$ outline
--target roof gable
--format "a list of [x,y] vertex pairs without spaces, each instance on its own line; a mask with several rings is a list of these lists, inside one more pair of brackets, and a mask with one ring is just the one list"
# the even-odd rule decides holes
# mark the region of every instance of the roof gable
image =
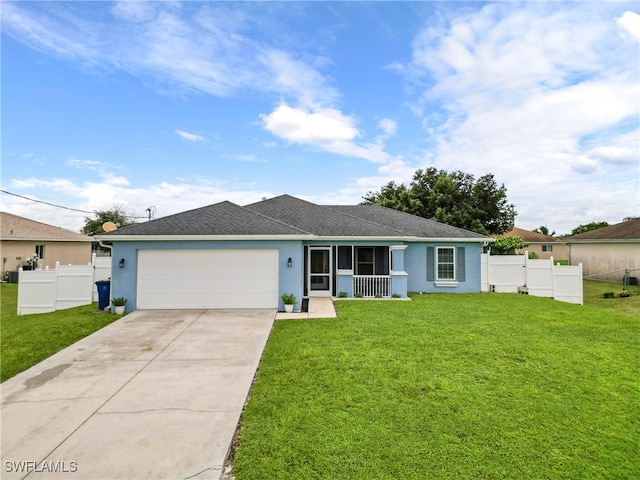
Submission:
[[210,235],[214,236],[237,235],[298,235],[307,233],[300,229],[252,211],[228,201],[224,201],[219,203],[141,223],[129,226],[110,232],[107,236],[144,235],[161,236],[184,235]]
[[39,241],[43,240],[56,241],[73,241],[88,242],[92,241],[91,237],[58,227],[43,223],[5,212],[0,212],[0,238],[3,240],[26,240]]
[[392,228],[344,213],[330,207],[317,205],[288,195],[283,195],[248,205],[245,208],[299,227],[316,235],[326,237],[356,237],[360,236],[383,237],[402,236],[403,232]]
[[490,240],[486,236],[376,205],[334,206],[322,206],[287,195],[283,195],[244,206],[226,201],[146,222],[130,226],[97,236],[102,239],[115,239],[132,240],[142,237],[201,237],[210,236],[241,237],[295,236],[299,238],[328,238],[447,239],[471,241]]

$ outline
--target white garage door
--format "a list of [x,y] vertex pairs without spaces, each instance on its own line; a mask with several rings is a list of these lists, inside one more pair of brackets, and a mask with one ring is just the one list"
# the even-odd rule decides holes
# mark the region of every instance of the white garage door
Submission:
[[138,255],[137,308],[146,309],[256,308],[278,308],[278,250],[267,249],[233,250],[139,250]]

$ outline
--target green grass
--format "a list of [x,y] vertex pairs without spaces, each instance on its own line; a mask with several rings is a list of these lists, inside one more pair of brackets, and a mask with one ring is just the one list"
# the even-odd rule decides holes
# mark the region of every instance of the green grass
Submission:
[[60,350],[114,321],[121,316],[108,313],[96,313],[97,304],[95,304],[48,313],[17,316],[17,284],[0,284],[0,381],[4,381],[23,371]]
[[640,393],[637,370],[640,365],[640,321],[637,316],[524,295],[492,294],[434,294],[413,296],[413,302],[337,301],[338,319],[277,321],[270,337],[243,418],[234,457],[236,479],[310,479],[632,479],[639,475]]
[[622,289],[622,283],[616,283],[593,280],[584,280],[583,285],[583,296],[585,305],[631,314],[636,316],[640,315],[640,285],[631,285],[627,287],[631,295],[630,297],[622,298],[616,297],[612,299],[604,299],[604,293],[607,292],[619,293]]

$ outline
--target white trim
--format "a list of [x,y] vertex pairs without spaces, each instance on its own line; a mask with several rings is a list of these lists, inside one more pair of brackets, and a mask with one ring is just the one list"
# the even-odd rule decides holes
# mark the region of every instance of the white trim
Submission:
[[234,240],[238,241],[245,240],[251,241],[256,240],[266,241],[271,240],[311,240],[315,238],[311,235],[101,235],[93,237],[97,240],[106,241],[201,241],[216,240],[223,241]]
[[[434,261],[435,275],[436,286],[438,286],[438,282],[450,283],[457,280],[456,276],[457,268],[457,250],[456,246],[435,246],[435,257]],[[453,251],[453,262],[442,262],[443,265],[453,264],[453,278],[439,278],[439,269],[438,267],[441,262],[439,260],[439,249],[449,249]],[[444,286],[452,286],[450,285],[441,285]]]
[[562,242],[568,245],[577,244],[589,244],[610,243],[636,243],[640,242],[640,239],[592,239],[586,240],[566,240]]
[[[480,238],[434,238],[407,236],[392,237],[372,236],[330,236],[326,237],[309,234],[274,235],[104,235],[95,235],[94,239],[98,241],[164,241],[201,240],[205,241],[210,240],[299,240],[333,242],[341,241],[350,242],[380,242],[401,241],[413,243],[483,243],[492,242],[496,240],[488,237]],[[398,248],[407,246],[400,245],[396,245]]]
[[460,282],[454,281],[436,281],[435,284],[436,287],[457,287],[459,283]]
[[337,275],[342,276],[349,276],[354,274],[354,273],[353,269],[338,269],[336,272]]
[[0,241],[17,241],[40,242],[91,242],[96,241],[91,237],[75,239],[53,238],[45,238],[37,237],[39,238],[31,237],[0,237]]
[[[332,246],[309,246],[307,254],[307,264],[308,268],[307,277],[307,292],[309,297],[332,297],[333,286],[332,257],[333,255],[332,250],[333,250]],[[327,251],[329,255],[328,262],[328,273],[311,273],[311,251]],[[328,289],[314,290],[311,287],[311,280],[312,276],[328,276]]]

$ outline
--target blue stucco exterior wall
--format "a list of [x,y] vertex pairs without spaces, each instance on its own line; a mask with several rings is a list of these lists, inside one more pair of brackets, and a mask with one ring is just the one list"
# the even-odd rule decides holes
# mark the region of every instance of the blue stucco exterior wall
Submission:
[[[432,293],[436,292],[453,293],[477,293],[481,291],[481,243],[457,243],[451,242],[435,243],[410,243],[405,251],[404,260],[405,271],[408,273],[407,282],[407,286],[408,292],[428,292]],[[465,247],[465,281],[459,282],[457,286],[437,287],[435,281],[427,281],[427,247],[444,246]]]
[[[139,250],[176,249],[277,249],[279,253],[279,295],[286,293],[293,293],[299,302],[295,307],[297,311],[301,305],[303,282],[303,250],[302,241],[291,241],[131,241],[113,242],[113,257],[111,287],[111,297],[122,297],[127,298],[126,311],[134,311],[137,307],[137,259]],[[125,268],[119,268],[120,259],[125,259]],[[279,310],[284,309],[281,299],[278,298]],[[288,258],[292,258],[292,267],[287,266]]]
[[[296,311],[300,309],[303,296],[304,274],[304,245],[320,245],[391,246],[406,245],[405,249],[392,249],[394,268],[392,275],[392,292],[405,297],[408,292],[446,292],[475,293],[481,291],[481,267],[480,262],[481,244],[460,242],[438,243],[423,242],[417,243],[387,242],[350,242],[346,241],[330,242],[305,242],[297,240],[264,241],[114,241],[111,287],[111,297],[123,297],[127,299],[126,311],[134,311],[137,307],[137,259],[139,250],[158,249],[277,249],[279,253],[279,295],[292,292],[300,302],[295,306]],[[428,246],[452,246],[465,248],[465,281],[460,282],[455,286],[442,287],[436,286],[436,281],[427,281],[427,250]],[[349,297],[353,295],[351,275],[338,275],[336,277],[336,294],[344,290]],[[125,268],[119,268],[120,259],[125,259]],[[281,299],[278,298],[279,310],[284,309]],[[292,267],[287,266],[288,258],[292,258]]]

